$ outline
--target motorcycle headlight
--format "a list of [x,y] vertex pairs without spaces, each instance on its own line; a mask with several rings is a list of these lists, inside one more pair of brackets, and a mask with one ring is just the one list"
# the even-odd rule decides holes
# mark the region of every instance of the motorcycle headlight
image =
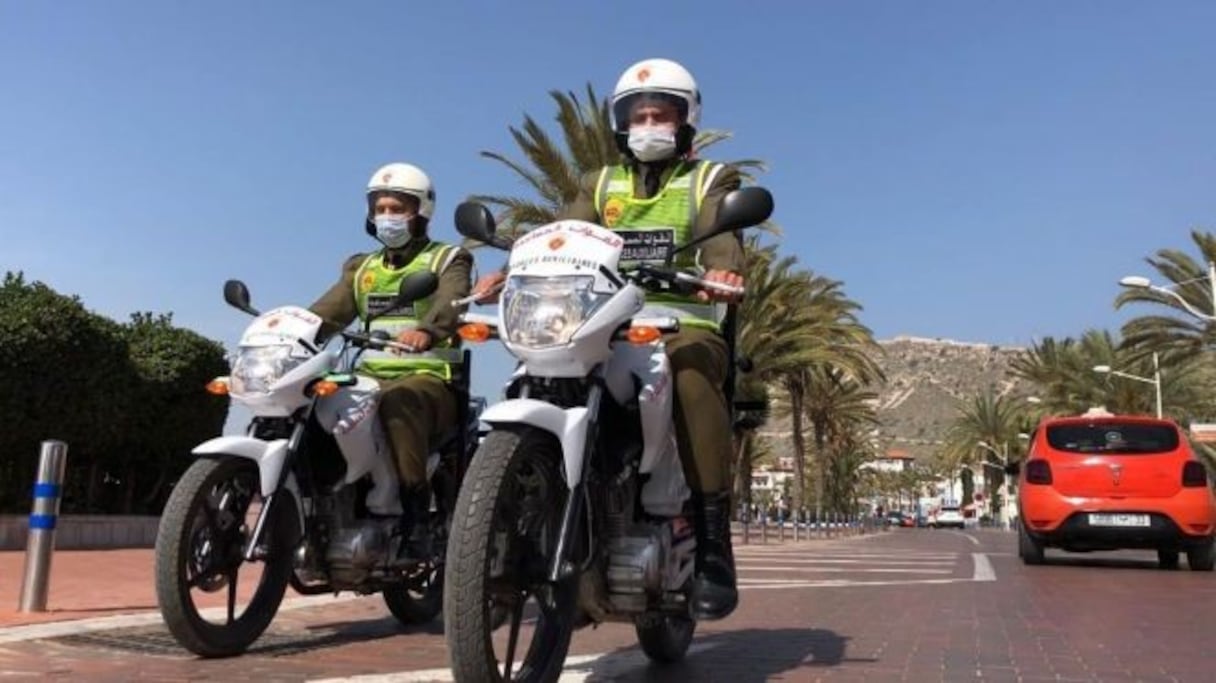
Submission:
[[291,356],[292,347],[288,345],[274,345],[270,346],[246,347],[240,349],[230,375],[231,393],[242,394],[269,393],[270,387],[283,376],[307,359]]
[[560,276],[556,277],[514,276],[509,279],[502,298],[503,320],[507,342],[532,348],[543,348],[567,344],[575,333],[610,295],[592,292],[594,276]]

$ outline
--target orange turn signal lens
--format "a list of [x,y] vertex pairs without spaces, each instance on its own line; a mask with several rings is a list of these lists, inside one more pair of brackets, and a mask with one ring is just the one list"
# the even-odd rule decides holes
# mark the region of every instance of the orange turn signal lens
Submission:
[[321,397],[327,397],[336,393],[340,387],[337,383],[329,380],[320,380],[313,385],[313,395]]
[[459,337],[464,340],[475,343],[480,343],[489,339],[492,334],[488,325],[484,323],[469,323],[461,326],[458,330]]
[[206,384],[205,388],[208,393],[218,396],[225,396],[229,395],[229,386],[227,378],[216,378]]
[[631,344],[640,345],[650,344],[660,339],[662,334],[658,328],[650,326],[632,326],[627,333],[627,339]]

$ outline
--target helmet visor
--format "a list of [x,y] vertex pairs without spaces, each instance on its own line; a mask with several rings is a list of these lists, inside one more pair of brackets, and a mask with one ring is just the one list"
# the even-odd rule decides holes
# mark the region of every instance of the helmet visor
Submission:
[[[688,101],[684,96],[666,92],[650,91],[640,91],[627,94],[616,100],[613,105],[613,118],[617,131],[626,131],[635,123],[642,124],[652,120],[661,123],[671,122],[675,127],[687,122],[689,107]],[[673,117],[670,121],[663,120],[664,117]]]
[[375,210],[378,200],[386,197],[394,199],[403,204],[408,213],[414,214],[419,212],[421,204],[421,200],[419,196],[413,193],[391,190],[373,190],[367,194],[368,206],[368,215],[371,216],[375,214]]

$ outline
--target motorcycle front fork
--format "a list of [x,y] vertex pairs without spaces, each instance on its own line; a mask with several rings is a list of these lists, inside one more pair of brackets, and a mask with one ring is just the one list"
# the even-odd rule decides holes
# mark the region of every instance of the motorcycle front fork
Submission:
[[[576,533],[580,533],[579,522],[583,512],[582,507],[586,499],[584,490],[585,482],[581,481],[570,489],[564,505],[557,544],[548,573],[548,580],[554,584],[577,573],[577,565],[567,557],[574,545]],[[583,466],[581,470],[585,479],[590,457],[595,447],[598,418],[603,389],[598,383],[590,387],[586,406],[588,411],[588,422],[583,449]]]
[[271,511],[277,501],[291,471],[294,459],[299,449],[305,430],[307,418],[296,422],[288,442],[287,452],[275,486],[262,505],[252,533],[249,538],[243,553],[245,561],[252,561],[262,558],[266,553],[266,549],[262,543],[265,527]]

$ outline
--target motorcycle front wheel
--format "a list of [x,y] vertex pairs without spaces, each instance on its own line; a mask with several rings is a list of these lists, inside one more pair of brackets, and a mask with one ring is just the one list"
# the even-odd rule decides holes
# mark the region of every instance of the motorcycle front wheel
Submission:
[[155,549],[155,575],[158,604],[168,630],[182,647],[202,657],[225,657],[243,653],[269,626],[281,603],[293,569],[292,552],[301,535],[293,496],[285,490],[276,499],[262,539],[267,548],[264,561],[245,562],[244,551],[263,502],[260,495],[258,468],[254,462],[242,457],[196,460],[175,486],[160,520]]
[[[481,445],[467,473],[456,504],[448,550],[444,610],[446,637],[455,681],[556,681],[562,671],[574,627],[575,592],[573,579],[554,585],[545,579],[557,540],[567,488],[560,475],[561,449],[554,435],[532,427],[492,431]],[[523,653],[517,664],[516,653]]]

